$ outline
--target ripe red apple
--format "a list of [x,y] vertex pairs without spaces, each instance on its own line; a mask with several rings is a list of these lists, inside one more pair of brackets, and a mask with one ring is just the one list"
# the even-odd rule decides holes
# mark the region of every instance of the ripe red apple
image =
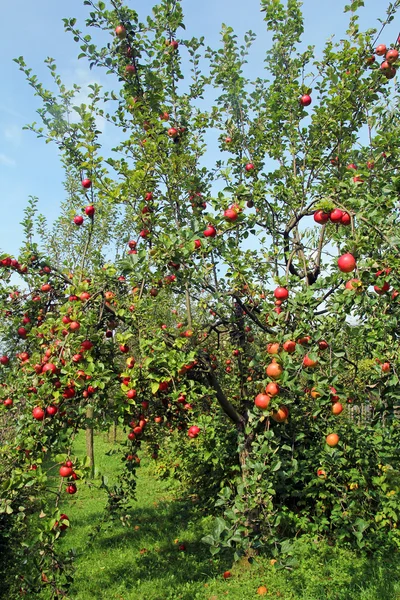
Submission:
[[92,181],[88,178],[84,178],[81,183],[83,188],[88,189],[91,187],[92,183]]
[[317,472],[317,476],[322,479],[325,479],[326,478],[326,474],[325,470],[321,469],[318,469]]
[[380,69],[387,79],[391,79],[395,77],[396,73],[396,68],[386,61],[385,61],[380,65]]
[[339,268],[341,272],[347,273],[351,272],[355,269],[356,265],[356,261],[353,255],[349,253],[347,253],[341,256],[340,256],[337,262]]
[[81,226],[83,224],[84,220],[82,216],[80,215],[76,215],[73,220],[74,224],[78,226]]
[[69,329],[72,331],[76,331],[79,330],[80,326],[80,323],[77,321],[71,321],[69,325]]
[[201,241],[199,239],[195,239],[197,240],[194,240],[194,247],[196,250],[200,248],[201,248]]
[[329,344],[324,340],[320,340],[318,343],[320,350],[324,350],[328,348],[329,346]]
[[391,64],[397,61],[399,57],[399,53],[398,50],[394,49],[392,49],[387,52],[385,57],[387,62],[390,64]]
[[127,77],[131,77],[132,76],[136,73],[136,69],[135,65],[131,64],[130,64],[125,67],[125,74]]
[[340,402],[336,402],[332,404],[332,414],[337,415],[339,415],[343,410],[343,406]]
[[245,170],[248,172],[252,171],[255,168],[253,163],[249,163],[245,165]]
[[150,231],[147,229],[143,229],[139,234],[140,237],[144,239],[148,237],[150,235]]
[[290,354],[294,352],[296,348],[296,342],[291,340],[287,340],[287,341],[283,343],[283,350]]
[[89,350],[93,347],[93,343],[89,340],[84,340],[81,344],[81,349],[84,350],[82,351]]
[[330,218],[331,222],[336,223],[337,223],[341,222],[344,212],[337,208],[333,210],[332,210],[330,214]]
[[45,412],[42,408],[37,406],[33,408],[32,413],[33,418],[40,421],[44,420],[45,416]]
[[64,478],[68,478],[72,475],[73,471],[74,470],[70,467],[65,466],[67,465],[63,465],[62,467],[61,465],[59,472],[60,476]]
[[378,56],[382,56],[386,54],[387,50],[387,49],[386,45],[382,44],[379,44],[375,50],[375,52]]
[[77,492],[77,488],[75,484],[71,484],[66,487],[66,491],[67,493],[72,495],[76,493]]
[[351,218],[349,214],[350,213],[344,212],[343,213],[340,223],[343,225],[349,225],[351,222]]
[[304,356],[302,365],[307,368],[314,368],[318,365],[318,361],[314,360],[313,360],[307,355]]
[[381,365],[381,369],[383,373],[388,373],[390,370],[390,364],[389,362],[385,362]]
[[47,363],[43,366],[42,371],[42,373],[50,372],[51,374],[55,374],[57,370],[57,368],[55,364],[51,363]]
[[5,365],[7,365],[9,362],[9,357],[5,355],[4,355],[0,357],[0,364]]
[[121,344],[119,347],[119,348],[122,353],[126,353],[129,352],[129,347],[125,344]]
[[94,205],[89,205],[85,207],[85,211],[86,215],[90,218],[94,218],[93,217],[95,213],[95,209]]
[[312,101],[311,96],[307,94],[305,94],[300,97],[299,102],[301,106],[305,107],[310,105]]
[[25,339],[27,335],[27,331],[26,328],[22,327],[19,327],[17,331],[18,335],[23,339]]
[[137,393],[135,389],[132,389],[128,391],[127,394],[126,393],[128,399],[134,399],[137,395]]
[[230,144],[232,142],[232,138],[229,136],[227,136],[224,141],[225,141],[226,144]]
[[178,135],[178,130],[174,127],[172,127],[168,129],[167,133],[169,137],[174,138]]
[[236,221],[238,217],[238,212],[232,208],[229,208],[224,211],[224,217],[227,221],[232,222]]
[[269,395],[260,393],[256,396],[254,401],[255,405],[256,406],[261,410],[265,410],[268,408],[271,398]]
[[13,404],[13,400],[10,398],[8,398],[3,401],[3,405],[7,407],[11,407]]
[[171,47],[175,50],[177,50],[179,46],[179,44],[177,40],[171,40],[170,44],[170,48]]
[[357,170],[357,165],[353,163],[350,163],[346,168],[349,170]]
[[330,215],[330,213],[326,213],[322,210],[318,210],[314,213],[313,217],[315,222],[316,222],[319,224],[324,224],[328,222]]
[[210,237],[214,238],[215,237],[217,232],[216,231],[215,227],[211,225],[208,225],[206,229],[204,230],[203,235],[206,237]]
[[274,295],[276,299],[283,301],[287,299],[289,295],[289,291],[284,287],[277,287],[274,292]]
[[232,575],[230,571],[225,571],[223,574],[223,578],[226,579],[230,578]]
[[198,426],[194,425],[188,429],[188,437],[192,438],[192,439],[197,437],[198,436],[200,432],[200,428]]
[[125,27],[122,25],[118,25],[115,29],[115,33],[118,38],[122,40],[123,39],[125,39],[127,34],[126,31]]

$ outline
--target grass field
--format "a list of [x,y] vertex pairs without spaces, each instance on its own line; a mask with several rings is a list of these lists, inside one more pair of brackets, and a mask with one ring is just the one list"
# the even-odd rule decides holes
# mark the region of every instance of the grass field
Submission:
[[[233,566],[230,557],[214,559],[200,540],[209,530],[211,519],[200,515],[190,501],[179,499],[175,482],[155,480],[150,465],[144,460],[139,472],[137,500],[130,514],[130,527],[124,527],[119,521],[100,533],[89,544],[89,534],[101,519],[105,502],[105,494],[99,487],[98,479],[91,485],[81,483],[75,496],[65,496],[61,509],[68,514],[72,524],[61,542],[64,548],[75,548],[77,553],[75,581],[69,597],[75,600],[221,600],[225,598],[233,600],[245,600],[258,597],[257,588],[264,585],[268,591],[264,598],[280,598],[284,600],[400,600],[400,559],[397,554],[384,558],[362,558],[352,552],[322,544],[301,543],[296,552],[297,566],[290,570],[261,558],[255,560],[252,565],[243,563]],[[116,478],[120,465],[115,456],[104,455],[112,447],[101,434],[95,439],[96,469],[111,480]],[[76,452],[81,455],[84,451],[83,436],[77,441]],[[225,581],[222,573],[228,569],[233,575]],[[186,551],[179,550],[179,544],[185,544]]]

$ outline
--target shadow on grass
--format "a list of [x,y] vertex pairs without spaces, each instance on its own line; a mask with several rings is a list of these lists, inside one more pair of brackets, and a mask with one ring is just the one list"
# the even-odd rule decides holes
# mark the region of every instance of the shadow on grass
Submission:
[[288,579],[295,598],[319,599],[324,598],[331,600],[393,600],[400,599],[400,557],[397,552],[367,557],[358,555],[353,551],[340,549],[340,547],[330,547],[326,544],[319,544],[310,551],[310,542],[305,552],[300,558],[300,566],[289,575]]
[[[84,588],[91,589],[94,598],[115,598],[116,581],[123,584],[121,588],[121,599],[145,599],[185,598],[193,600],[193,590],[186,595],[185,588],[196,582],[206,582],[231,566],[233,561],[233,553],[229,553],[215,559],[211,557],[208,547],[200,541],[205,534],[202,516],[198,515],[190,503],[179,501],[162,501],[153,507],[137,507],[130,511],[131,519],[131,527],[122,527],[118,521],[100,533],[88,551],[89,556],[82,554],[76,576],[75,589],[80,592]],[[142,589],[147,589],[153,585],[154,591],[148,596]],[[75,525],[84,524],[82,517],[75,519]],[[81,548],[85,551],[84,540],[80,540]],[[156,589],[161,586],[162,590],[158,596]],[[175,595],[178,588],[180,595]]]

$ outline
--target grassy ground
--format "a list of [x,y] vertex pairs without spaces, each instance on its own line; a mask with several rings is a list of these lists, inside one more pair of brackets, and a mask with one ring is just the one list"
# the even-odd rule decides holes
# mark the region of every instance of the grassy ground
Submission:
[[[93,544],[88,545],[88,535],[101,517],[105,502],[105,493],[98,489],[98,480],[91,486],[81,484],[75,497],[66,497],[61,509],[69,515],[71,525],[62,542],[64,548],[75,548],[78,554],[74,585],[69,596],[74,600],[221,600],[225,598],[233,600],[246,600],[259,597],[257,593],[258,586],[266,586],[268,592],[262,597],[289,600],[400,600],[400,557],[366,559],[358,557],[354,553],[323,545],[301,544],[297,553],[298,566],[290,571],[277,565],[270,565],[269,560],[257,559],[252,566],[244,563],[233,567],[229,557],[213,559],[199,539],[208,532],[210,521],[196,514],[191,503],[179,500],[170,481],[157,481],[152,475],[150,466],[145,464],[139,471],[137,502],[131,512],[131,526],[125,527],[119,522],[97,535]],[[97,469],[111,480],[115,479],[120,466],[115,457],[104,455],[112,447],[100,434],[95,441]],[[83,437],[77,442],[76,453],[84,453]],[[230,570],[233,576],[225,581],[222,575],[225,570]],[[186,551],[178,550],[181,543],[185,544]]]

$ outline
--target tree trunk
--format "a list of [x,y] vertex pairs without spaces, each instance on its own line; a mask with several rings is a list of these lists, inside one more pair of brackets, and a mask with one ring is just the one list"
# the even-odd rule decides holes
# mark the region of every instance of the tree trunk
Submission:
[[[89,425],[86,429],[86,454],[89,459],[90,469],[90,476],[93,480],[95,471],[94,450],[94,433],[92,425]],[[94,411],[93,407],[88,407],[86,411],[86,417],[88,420],[92,420],[94,415]]]
[[[248,463],[250,457],[251,447],[254,440],[254,432],[246,436],[244,433],[244,428],[243,424],[239,430],[242,429],[242,433],[239,434],[239,438],[242,436],[243,443],[239,451],[239,461],[241,469],[242,479],[246,496],[245,501],[247,508],[245,514],[245,520],[244,525],[247,530],[247,534],[251,540],[254,536],[258,536],[260,532],[260,511],[259,507],[250,507],[252,490],[251,490],[249,478],[250,474],[249,470]],[[257,554],[250,540],[250,545],[245,554],[245,559],[249,559]]]

